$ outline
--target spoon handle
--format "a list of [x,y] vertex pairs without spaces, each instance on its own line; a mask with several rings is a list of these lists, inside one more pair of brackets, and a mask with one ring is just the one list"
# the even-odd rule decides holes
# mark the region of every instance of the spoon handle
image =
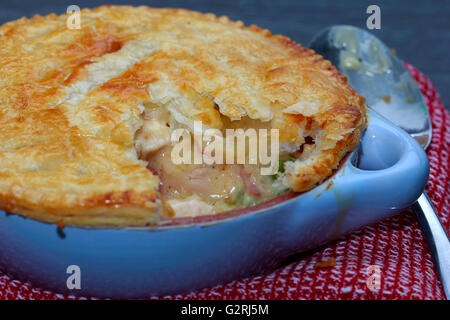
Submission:
[[426,193],[424,192],[413,206],[413,209],[424,232],[425,238],[432,253],[440,278],[447,299],[450,299],[450,243],[449,238],[441,222],[435,209]]

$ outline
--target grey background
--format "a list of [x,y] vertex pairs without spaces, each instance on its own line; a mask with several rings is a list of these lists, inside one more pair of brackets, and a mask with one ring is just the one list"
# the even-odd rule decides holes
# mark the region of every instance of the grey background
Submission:
[[60,14],[65,12],[68,5],[75,4],[81,7],[95,7],[104,3],[137,5],[144,4],[156,7],[179,7],[206,12],[212,12],[218,15],[226,15],[235,20],[242,20],[246,25],[255,24],[269,29],[274,33],[286,35],[298,42],[306,45],[311,37],[326,26],[333,24],[350,24],[365,28],[367,16],[366,9],[370,4],[375,4],[381,7],[381,30],[372,31],[391,47],[395,49],[399,57],[417,67],[430,78],[440,94],[448,111],[450,104],[450,55],[448,51],[450,42],[450,0],[417,1],[403,0],[378,1],[374,0],[318,0],[314,1],[290,0],[173,0],[166,1],[156,0],[124,0],[120,1],[80,0],[62,1],[50,0],[44,1],[22,0],[0,0],[0,24],[23,16],[30,17],[36,13],[43,14],[54,12]]

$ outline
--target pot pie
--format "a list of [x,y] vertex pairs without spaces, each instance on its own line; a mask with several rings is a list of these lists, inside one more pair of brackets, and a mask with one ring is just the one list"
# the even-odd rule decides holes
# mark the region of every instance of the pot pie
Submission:
[[[80,29],[68,29],[67,24],[68,15],[35,16],[6,23],[0,27],[0,204],[4,210],[46,222],[68,225],[89,226],[139,226],[157,224],[173,217],[192,216],[222,212],[272,199],[287,189],[300,192],[309,190],[329,177],[346,154],[356,146],[366,125],[364,99],[348,85],[345,77],[327,60],[287,38],[255,26],[245,27],[242,22],[232,22],[228,18],[179,9],[156,9],[147,7],[103,6],[95,9],[83,9],[80,13]],[[206,127],[223,131],[232,128],[279,129],[279,169],[275,175],[261,175],[259,165],[233,164],[174,164],[170,157],[173,146],[170,137],[173,130],[181,128],[191,131],[196,120]]]

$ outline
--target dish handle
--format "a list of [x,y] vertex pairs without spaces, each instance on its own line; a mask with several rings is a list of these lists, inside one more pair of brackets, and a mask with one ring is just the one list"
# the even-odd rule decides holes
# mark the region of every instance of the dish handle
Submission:
[[345,219],[348,228],[353,229],[373,223],[404,209],[413,204],[424,190],[428,178],[429,170],[428,158],[422,147],[405,131],[384,118],[373,110],[369,110],[369,124],[357,149],[350,158],[343,174],[343,178],[335,183],[336,189],[350,200],[352,209]]
[[[369,125],[363,136],[359,145],[339,171],[327,182],[301,196],[295,204],[294,213],[288,220],[288,236],[283,238],[289,242],[288,246],[294,251],[304,250],[338,237],[344,234],[388,217],[408,207],[415,202],[423,191],[428,178],[429,168],[427,156],[419,144],[407,133],[370,109],[369,114]],[[298,246],[307,243],[307,247]]]

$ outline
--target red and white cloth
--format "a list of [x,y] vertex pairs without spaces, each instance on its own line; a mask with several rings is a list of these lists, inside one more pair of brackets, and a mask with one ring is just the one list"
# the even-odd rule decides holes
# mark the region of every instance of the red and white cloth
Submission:
[[[299,260],[266,275],[249,278],[183,295],[163,297],[169,299],[444,299],[444,295],[429,251],[415,216],[407,210],[401,214],[372,226],[367,227],[331,244],[327,247],[302,256]],[[439,96],[430,81],[413,66],[405,65],[418,83],[427,103],[431,115],[433,130],[433,139],[427,153],[430,161],[430,175],[427,191],[435,206],[447,231],[450,230],[450,215],[449,208],[450,198],[449,185],[450,163],[449,159],[450,149],[450,113],[445,110]],[[20,282],[0,273],[0,299],[81,299],[77,297],[54,293],[34,287],[30,284]],[[366,282],[372,273],[368,273],[368,266],[379,266],[380,288],[369,289]]]

